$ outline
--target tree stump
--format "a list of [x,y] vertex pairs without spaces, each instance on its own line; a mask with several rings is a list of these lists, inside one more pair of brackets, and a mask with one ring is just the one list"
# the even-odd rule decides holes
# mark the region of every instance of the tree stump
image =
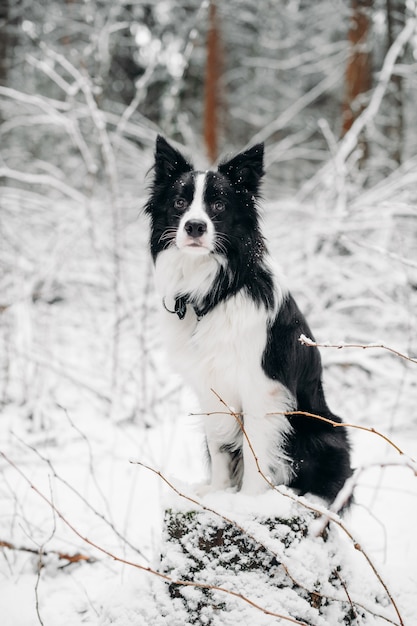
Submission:
[[313,536],[309,531],[311,524],[317,516],[300,504],[291,501],[277,493],[272,492],[263,496],[250,498],[237,494],[217,494],[204,498],[205,510],[197,510],[192,505],[187,509],[182,502],[172,503],[165,511],[163,545],[160,569],[173,580],[168,585],[168,591],[180,624],[236,626],[236,619],[243,625],[269,626],[280,623],[305,624],[309,626],[374,625],[385,623],[387,617],[397,623],[392,608],[382,586],[362,555],[337,528],[328,527],[320,538]]

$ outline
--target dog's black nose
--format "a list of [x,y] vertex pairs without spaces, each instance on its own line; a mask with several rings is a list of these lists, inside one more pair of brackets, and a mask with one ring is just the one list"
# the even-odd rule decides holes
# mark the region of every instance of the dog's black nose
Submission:
[[207,230],[207,225],[204,221],[198,220],[189,220],[185,223],[184,228],[186,232],[190,237],[197,238],[202,236]]

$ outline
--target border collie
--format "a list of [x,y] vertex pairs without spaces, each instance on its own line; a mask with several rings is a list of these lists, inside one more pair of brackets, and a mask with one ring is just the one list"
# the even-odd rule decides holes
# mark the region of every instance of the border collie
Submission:
[[162,137],[158,136],[156,143],[154,175],[150,196],[145,208],[151,222],[150,248],[155,266],[156,284],[160,293],[165,345],[175,367],[193,387],[201,405],[211,468],[211,480],[204,492],[234,487],[248,494],[256,494],[266,490],[266,483],[258,469],[254,455],[235,417],[229,413],[219,397],[240,416],[261,470],[275,484],[285,484],[302,494],[313,493],[331,502],[351,474],[349,445],[345,428],[333,426],[306,415],[283,415],[288,412],[300,411],[319,415],[340,423],[340,418],[331,413],[326,403],[321,382],[322,367],[318,348],[302,346],[298,339],[302,333],[312,338],[312,333],[278,272],[273,267],[260,229],[258,207],[260,181],[263,175],[263,144],[257,145],[220,164],[216,171],[195,171],[190,163]]

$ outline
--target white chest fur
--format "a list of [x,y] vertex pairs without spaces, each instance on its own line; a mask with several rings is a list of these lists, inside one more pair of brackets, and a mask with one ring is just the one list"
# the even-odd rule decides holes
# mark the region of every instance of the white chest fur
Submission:
[[[267,336],[268,314],[264,307],[258,307],[245,293],[240,292],[219,304],[198,322],[192,306],[188,306],[185,318],[181,320],[175,315],[163,310],[162,328],[170,357],[174,357],[176,366],[200,395],[211,388],[220,394],[227,393],[223,400],[238,410],[242,410],[242,393],[248,386],[249,380],[262,375],[261,362]],[[184,254],[179,255],[171,248],[158,256],[156,267],[157,285],[167,309],[173,310],[175,296],[182,293],[191,293],[195,296],[203,298],[207,293],[219,268],[219,262],[212,256],[191,258]]]

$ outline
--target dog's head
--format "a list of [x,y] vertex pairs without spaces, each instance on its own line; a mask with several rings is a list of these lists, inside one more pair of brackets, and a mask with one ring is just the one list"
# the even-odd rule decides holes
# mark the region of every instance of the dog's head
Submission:
[[227,256],[231,251],[241,249],[242,245],[249,245],[252,237],[258,230],[257,200],[259,196],[260,181],[263,175],[263,144],[259,144],[220,164],[216,171],[196,172],[190,163],[162,137],[158,136],[156,143],[154,171],[154,178],[149,199],[144,209],[151,217],[151,251],[154,259],[163,250],[173,246],[185,254],[194,255],[205,255],[214,253]]

